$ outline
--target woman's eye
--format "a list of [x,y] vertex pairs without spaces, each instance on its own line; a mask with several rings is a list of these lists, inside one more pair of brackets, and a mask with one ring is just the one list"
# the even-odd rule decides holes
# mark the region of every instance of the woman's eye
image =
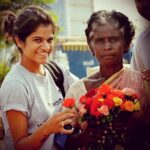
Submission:
[[104,42],[104,40],[102,39],[98,39],[96,42],[96,44],[103,44]]
[[34,41],[37,43],[41,43],[41,39],[35,39]]
[[51,38],[47,40],[48,43],[52,43],[53,39],[54,38]]
[[113,43],[117,41],[115,39],[111,39],[110,42],[111,43]]
[[119,38],[111,38],[110,41],[110,43],[115,43],[119,41]]

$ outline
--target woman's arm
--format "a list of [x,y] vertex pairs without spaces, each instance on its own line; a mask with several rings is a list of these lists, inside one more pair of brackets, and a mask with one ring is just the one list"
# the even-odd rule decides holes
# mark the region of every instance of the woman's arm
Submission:
[[27,130],[28,126],[28,118],[22,112],[14,110],[9,110],[11,111],[7,111],[7,116],[8,122],[10,129],[11,134],[14,142],[15,148],[15,149],[20,150],[26,150],[39,149],[51,133],[60,133],[71,134],[73,131],[73,129],[69,130],[64,129],[63,125],[62,127],[62,121],[64,125],[69,124],[72,122],[71,119],[67,119],[73,117],[73,113],[69,110],[64,111],[56,114],[52,117],[50,118],[37,129],[33,134],[29,135]]

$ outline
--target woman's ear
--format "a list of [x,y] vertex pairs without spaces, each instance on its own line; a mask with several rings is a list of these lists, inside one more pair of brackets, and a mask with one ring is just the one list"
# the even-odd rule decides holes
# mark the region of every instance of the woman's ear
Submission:
[[24,43],[17,37],[15,37],[15,42],[18,48],[22,49],[24,45]]

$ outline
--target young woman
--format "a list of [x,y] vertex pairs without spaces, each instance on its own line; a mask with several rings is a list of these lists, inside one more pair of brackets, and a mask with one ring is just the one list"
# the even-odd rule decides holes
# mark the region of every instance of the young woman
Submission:
[[[6,149],[11,150],[15,149],[26,150],[37,149],[48,150],[52,150],[56,149],[53,143],[54,133],[62,133],[69,134],[73,132],[73,129],[67,131],[64,127],[64,125],[69,124],[73,121],[71,119],[74,115],[72,111],[68,111],[59,112],[61,108],[61,103],[63,99],[62,95],[60,91],[56,85],[51,75],[44,65],[48,62],[48,57],[51,53],[54,47],[54,35],[57,29],[52,19],[45,10],[39,7],[33,6],[28,6],[19,12],[16,17],[13,13],[8,14],[7,18],[5,19],[4,26],[4,32],[7,36],[12,38],[19,50],[20,54],[20,60],[11,70],[7,75],[4,80],[1,86],[0,93],[0,106],[2,114],[2,118],[5,130],[5,137],[4,137]],[[64,76],[64,88],[67,92],[68,86],[78,78],[75,77],[61,66],[62,71]]]
[[[150,115],[149,108],[148,95],[145,94],[143,80],[141,77],[141,73],[123,67],[123,54],[128,51],[131,42],[134,35],[134,28],[132,24],[127,17],[123,14],[119,12],[113,11],[109,11],[101,10],[103,11],[98,11],[92,14],[87,23],[87,27],[85,31],[86,36],[88,44],[93,55],[95,56],[99,63],[99,70],[94,74],[86,78],[84,78],[71,85],[65,97],[73,97],[77,100],[77,104],[78,104],[80,97],[89,91],[100,86],[102,83],[108,84],[117,89],[122,89],[126,87],[133,89],[140,94],[141,106],[141,110],[131,121],[132,127],[130,124],[129,133],[129,137],[128,141],[125,145],[124,149],[133,150],[142,150],[140,149],[149,150],[148,143],[150,136],[150,129],[149,131],[150,120],[149,113]],[[93,136],[93,140],[90,134],[90,129],[87,128],[84,132],[77,136],[76,135],[76,139],[79,139],[77,144],[82,145],[87,145],[92,142],[94,139],[96,144],[96,137]],[[110,145],[106,145],[105,150],[114,150],[117,143],[113,143]],[[101,128],[96,131],[97,136],[103,136],[104,134]],[[70,141],[75,142],[75,136],[71,138],[70,136]],[[121,126],[124,127],[123,122]],[[101,150],[100,145],[98,149]],[[88,146],[86,150],[90,149]]]

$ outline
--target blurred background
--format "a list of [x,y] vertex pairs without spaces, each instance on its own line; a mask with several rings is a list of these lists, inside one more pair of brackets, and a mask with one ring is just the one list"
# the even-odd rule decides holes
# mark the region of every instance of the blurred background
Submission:
[[[133,22],[136,28],[136,34],[135,39],[139,33],[148,25],[147,21],[139,15],[135,7],[134,0],[102,0],[0,0],[0,23],[2,23],[3,18],[5,15],[6,10],[11,10],[15,12],[20,9],[26,5],[34,4],[39,5],[43,7],[48,10],[53,16],[55,20],[60,28],[60,31],[57,36],[56,45],[55,50],[50,58],[51,59],[62,64],[70,69],[70,71],[76,75],[80,78],[90,74],[94,72],[97,65],[97,61],[92,56],[87,45],[85,36],[84,31],[86,27],[86,23],[89,17],[94,11],[101,10],[116,10],[121,12],[128,16]],[[5,41],[2,36],[2,30],[0,30],[0,84],[4,77],[12,66],[17,62],[19,58],[18,53],[15,46],[10,43],[6,42]],[[124,64],[130,64],[130,60],[132,55],[132,47],[134,44],[134,39],[129,51],[124,57]]]

